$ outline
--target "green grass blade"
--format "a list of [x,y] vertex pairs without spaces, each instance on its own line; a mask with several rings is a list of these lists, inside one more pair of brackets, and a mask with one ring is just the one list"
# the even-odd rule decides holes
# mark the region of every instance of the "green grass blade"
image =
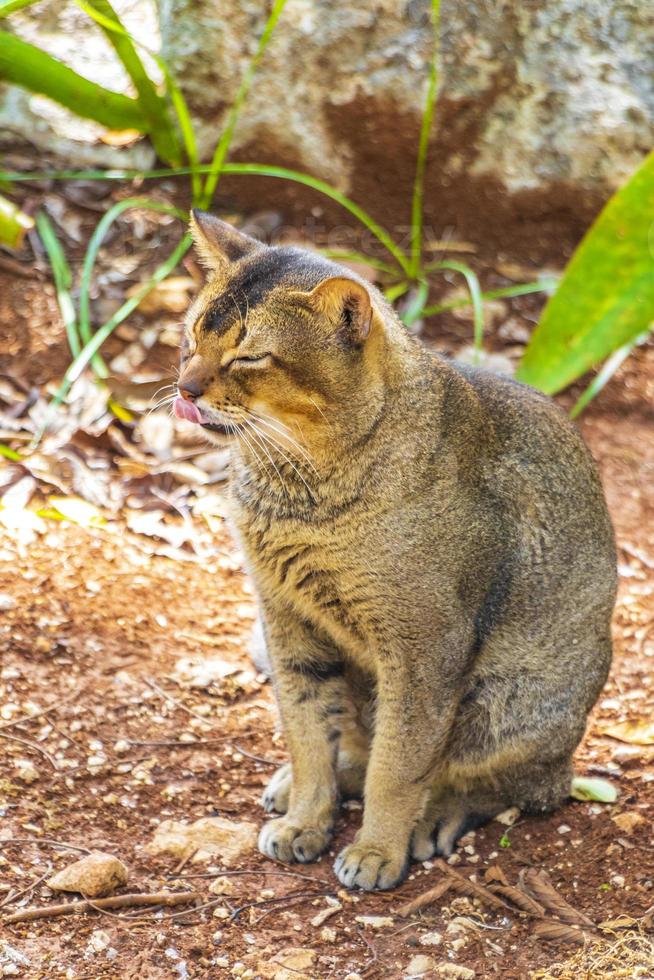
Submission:
[[422,118],[412,199],[411,256],[411,272],[415,277],[420,271],[422,247],[424,180],[429,142],[438,87],[440,42],[440,0],[432,0],[432,20],[434,40],[434,48],[431,63],[425,104]]
[[420,282],[413,298],[409,303],[401,316],[402,320],[407,327],[412,326],[423,314],[429,291],[429,284],[424,280]]
[[[504,298],[511,298],[541,292],[552,293],[557,287],[559,280],[554,278],[548,279],[544,279],[529,283],[522,283],[487,291],[481,293],[482,301]],[[473,306],[471,297],[466,297],[426,307],[422,314],[429,316],[456,309]],[[424,271],[433,271],[435,266],[426,266]]]
[[21,246],[25,233],[34,227],[34,222],[32,218],[23,212],[11,201],[0,195],[0,243],[15,249]]
[[587,387],[570,411],[570,418],[576,418],[601,391],[631,353],[635,347],[647,340],[650,334],[649,329],[618,349],[609,357],[596,376]]
[[80,352],[81,346],[78,331],[74,305],[71,292],[72,282],[72,274],[70,268],[50,220],[44,212],[39,212],[36,219],[37,228],[42,242],[46,250],[52,268],[55,285],[57,300],[65,327],[71,353],[75,358]]
[[652,153],[623,187],[613,196],[588,232],[569,263],[558,289],[549,302],[526,350],[516,375],[521,380],[551,394],[560,390],[637,337],[648,328],[654,318],[654,267],[652,229],[654,210],[654,153]]
[[179,166],[182,161],[177,134],[170,118],[165,100],[161,97],[149,76],[137,51],[133,39],[121,23],[117,14],[108,0],[76,0],[77,5],[89,15],[101,27],[128,74],[138,94],[138,100],[148,124],[148,134],[159,157],[171,166]]
[[226,124],[216,147],[211,163],[209,174],[205,183],[201,206],[207,208],[211,206],[221,172],[230,147],[235,127],[243,104],[246,98],[260,61],[272,36],[278,20],[286,4],[286,0],[274,0],[273,5],[262,34],[256,52],[245,73],[229,111]]
[[[472,269],[465,264],[452,260],[447,260],[437,264],[434,269],[458,271],[465,279],[470,295],[471,304],[473,308],[474,328],[474,363],[478,364],[481,358],[481,353],[483,349],[484,327],[484,314],[482,293],[478,278]],[[423,313],[427,314],[427,308]]]
[[[113,314],[111,318],[96,331],[75,358],[67,370],[63,380],[51,403],[52,408],[64,399],[72,384],[77,380],[107,339],[120,324],[134,311],[149,292],[169,275],[189,249],[192,243],[191,235],[186,234],[172,253],[155,271],[150,279],[146,281],[134,296],[129,299]],[[47,425],[47,421],[35,438],[38,443]]]
[[397,269],[390,264],[369,256],[355,250],[343,250],[326,248],[318,250],[325,256],[335,261],[364,264],[376,270],[390,274],[396,274]]
[[181,90],[174,79],[164,59],[158,55],[153,54],[163,73],[167,91],[177,117],[188,162],[192,169],[191,176],[192,202],[193,206],[200,206],[203,192],[201,175],[195,170],[199,164],[199,157],[195,132],[188,105]]
[[410,283],[405,280],[389,286],[383,290],[385,298],[391,303],[393,303],[407,292],[410,287]]
[[39,1],[37,0],[0,0],[0,18],[5,17],[14,12],[20,10]]
[[[288,180],[307,186],[333,200],[345,209],[371,232],[389,252],[406,275],[411,276],[409,258],[394,242],[387,231],[380,226],[370,215],[345,195],[323,180],[301,172],[272,165],[252,163],[230,163],[223,164],[222,172],[229,175],[256,175]],[[212,169],[211,165],[202,165],[197,167],[167,168],[148,170],[71,170],[22,173],[18,172],[0,172],[0,180],[24,181],[49,179],[54,180],[87,179],[119,180],[152,179],[187,176],[193,173],[208,174]]]
[[[128,209],[139,208],[167,214],[171,214],[183,221],[188,222],[187,213],[173,207],[145,198],[128,198],[114,204],[104,215],[94,230],[86,250],[80,281],[79,304],[79,330],[82,342],[86,344],[91,340],[92,334],[90,315],[90,289],[94,265],[100,248],[109,229],[116,219]],[[100,355],[95,355],[92,362],[95,373],[102,378],[108,377],[109,373]]]
[[33,92],[45,95],[62,105],[79,116],[92,119],[112,129],[134,129],[145,133],[148,127],[140,105],[136,100],[108,90],[82,77],[64,64],[32,45],[4,31],[0,31],[0,79],[23,87]]

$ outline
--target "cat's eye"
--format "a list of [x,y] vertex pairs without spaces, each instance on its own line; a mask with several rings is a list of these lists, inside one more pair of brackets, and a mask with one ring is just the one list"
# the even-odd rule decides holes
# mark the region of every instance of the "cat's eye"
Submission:
[[259,367],[270,363],[272,359],[272,355],[265,353],[260,355],[242,356],[233,358],[228,365],[229,368],[236,367]]

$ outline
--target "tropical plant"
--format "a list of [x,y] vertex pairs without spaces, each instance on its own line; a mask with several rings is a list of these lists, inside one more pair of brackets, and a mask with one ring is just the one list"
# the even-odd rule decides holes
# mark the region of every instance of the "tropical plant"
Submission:
[[[518,371],[518,378],[548,393],[556,393],[609,357],[598,381],[593,382],[589,391],[592,397],[616,370],[634,346],[648,335],[654,321],[654,154],[651,153],[627,182],[610,200],[594,223],[571,259],[556,292],[548,303],[526,350]],[[585,394],[575,408],[577,412],[590,400]]]

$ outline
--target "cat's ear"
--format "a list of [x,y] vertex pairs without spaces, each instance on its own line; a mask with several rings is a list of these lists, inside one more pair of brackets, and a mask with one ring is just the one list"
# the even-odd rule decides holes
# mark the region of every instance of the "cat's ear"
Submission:
[[363,343],[369,335],[373,317],[373,309],[368,289],[357,280],[338,276],[324,280],[307,295],[312,305],[330,319],[353,343]]
[[190,220],[190,231],[201,262],[206,268],[213,270],[236,261],[256,250],[265,247],[262,243],[238,230],[228,223],[223,221],[211,214],[197,209],[192,209]]

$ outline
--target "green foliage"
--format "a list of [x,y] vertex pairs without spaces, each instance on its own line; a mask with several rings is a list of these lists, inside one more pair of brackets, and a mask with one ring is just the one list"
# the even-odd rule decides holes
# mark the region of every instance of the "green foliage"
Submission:
[[33,220],[9,200],[0,195],[0,243],[7,245],[12,248],[19,248],[25,233],[34,226]]
[[632,177],[610,200],[585,237],[569,264],[557,291],[548,304],[526,351],[518,372],[518,378],[548,393],[556,393],[616,351],[623,352],[651,327],[654,316],[654,239],[652,235],[654,216],[654,152],[645,161]]
[[5,31],[0,31],[0,80],[16,84],[36,93],[48,96],[79,116],[92,119],[112,129],[135,129],[141,132],[148,132],[148,125],[139,101],[123,95],[115,93],[82,77],[64,64],[33,45]]

